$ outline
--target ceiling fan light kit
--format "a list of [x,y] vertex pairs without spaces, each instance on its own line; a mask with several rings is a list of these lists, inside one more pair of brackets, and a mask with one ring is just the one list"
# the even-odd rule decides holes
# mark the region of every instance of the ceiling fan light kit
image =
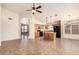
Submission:
[[34,10],[32,10],[32,14],[36,13],[36,11]]

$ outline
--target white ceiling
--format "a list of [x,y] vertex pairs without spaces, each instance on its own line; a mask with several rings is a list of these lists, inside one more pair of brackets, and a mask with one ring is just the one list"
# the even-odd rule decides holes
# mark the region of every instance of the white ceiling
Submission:
[[[52,16],[56,13],[60,13],[59,14],[65,11],[63,10],[66,9],[68,9],[68,10],[73,8],[74,9],[78,9],[79,11],[79,4],[77,4],[73,3],[75,4],[71,3],[72,4],[64,3],[39,3],[37,4],[36,2],[36,6],[41,5],[43,7],[39,10],[42,10],[43,13],[42,14],[38,13],[36,14],[36,18],[41,19],[43,19],[48,16]],[[22,15],[23,15],[27,14],[25,15],[31,14],[31,11],[27,11],[29,12],[25,11],[29,9],[32,7],[32,3],[3,3],[2,6],[9,9],[14,11]],[[64,8],[65,9],[63,9],[63,8]]]
[[[30,9],[32,7],[32,3],[3,3],[2,6],[12,10],[16,12],[21,13],[27,12],[28,11],[24,11]],[[79,8],[79,4],[77,4],[73,3],[75,4],[70,3],[72,4],[64,3],[36,3],[36,6],[41,5],[42,5],[42,9],[45,9],[42,11],[48,10],[52,8],[56,8],[65,7],[69,7],[73,8],[74,6],[78,8]]]
[[[32,5],[32,3],[3,3],[2,6],[9,9],[19,13],[22,14],[28,11],[25,10],[31,9]],[[39,4],[36,4],[37,7]]]

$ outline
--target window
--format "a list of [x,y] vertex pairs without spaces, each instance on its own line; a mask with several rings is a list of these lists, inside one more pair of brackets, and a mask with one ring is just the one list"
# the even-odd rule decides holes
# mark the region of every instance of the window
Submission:
[[69,24],[65,26],[65,32],[66,34],[70,34],[71,33],[70,30],[71,26]]
[[79,34],[79,25],[72,25],[72,34]]

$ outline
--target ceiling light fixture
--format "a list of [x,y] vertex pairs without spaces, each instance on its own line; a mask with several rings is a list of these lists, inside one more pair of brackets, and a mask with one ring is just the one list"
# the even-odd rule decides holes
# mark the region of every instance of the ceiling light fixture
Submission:
[[36,7],[35,8],[35,3],[33,3],[32,8],[25,11],[32,11],[32,15],[33,14],[37,13],[35,12],[42,13],[42,11],[38,10],[43,7],[40,5]]
[[36,10],[32,10],[32,14],[35,14],[36,12]]

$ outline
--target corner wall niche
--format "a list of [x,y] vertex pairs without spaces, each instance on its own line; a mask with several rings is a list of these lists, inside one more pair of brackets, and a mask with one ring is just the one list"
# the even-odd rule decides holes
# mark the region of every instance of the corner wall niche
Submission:
[[68,21],[65,23],[65,33],[68,34],[74,34],[79,35],[79,19],[74,20]]

